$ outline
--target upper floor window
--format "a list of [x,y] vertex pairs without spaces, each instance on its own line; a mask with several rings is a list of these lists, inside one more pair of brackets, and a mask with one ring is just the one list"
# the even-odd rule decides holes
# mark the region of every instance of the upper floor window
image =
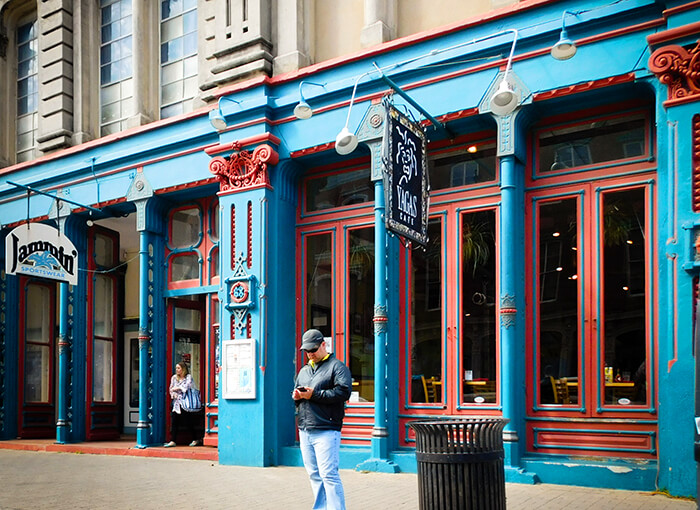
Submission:
[[106,135],[120,131],[126,128],[126,120],[133,112],[132,12],[132,0],[101,0],[101,36],[100,59],[100,82],[101,86],[100,101],[100,126],[102,135]]
[[160,72],[161,80],[160,104],[161,110],[161,118],[166,118],[192,110],[192,100],[196,96],[198,88],[197,41],[197,0],[161,0],[160,42],[161,68]]
[[616,161],[627,160],[627,162],[646,157],[650,154],[649,141],[647,134],[648,119],[646,113],[640,112],[626,115],[597,118],[574,124],[542,129],[538,134],[538,163],[539,173],[549,175],[565,172],[570,169],[583,167],[590,168]]
[[27,161],[34,157],[34,150],[36,143],[36,136],[38,121],[38,95],[37,50],[38,46],[36,20],[20,26],[17,31],[17,115],[16,148],[17,162]]

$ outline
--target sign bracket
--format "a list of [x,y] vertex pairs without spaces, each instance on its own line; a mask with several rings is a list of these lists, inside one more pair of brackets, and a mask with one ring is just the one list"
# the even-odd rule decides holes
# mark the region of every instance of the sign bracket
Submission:
[[81,208],[85,208],[91,212],[94,212],[103,215],[105,214],[101,209],[95,208],[88,205],[82,204],[63,197],[61,197],[32,187],[16,183],[8,180],[7,183],[14,186],[25,190],[31,193],[35,193],[50,197],[51,198],[60,201],[66,202]]

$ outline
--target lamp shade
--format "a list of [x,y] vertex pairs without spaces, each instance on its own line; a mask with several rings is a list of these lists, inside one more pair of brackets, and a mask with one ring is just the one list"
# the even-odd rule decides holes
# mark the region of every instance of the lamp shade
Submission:
[[302,100],[294,107],[294,114],[296,118],[302,120],[310,118],[313,114],[312,110],[308,103]]
[[553,46],[550,52],[553,58],[560,60],[567,60],[571,58],[575,55],[577,50],[576,46],[574,42],[568,38],[568,35],[565,29],[562,29],[559,41]]
[[347,126],[345,126],[336,137],[335,148],[337,153],[341,155],[345,155],[350,153],[354,151],[358,144],[358,140],[356,136],[348,130]]
[[210,122],[214,128],[218,131],[222,131],[222,130],[226,129],[227,125],[226,121],[221,112],[218,108],[209,112],[209,116]]
[[516,94],[504,77],[495,93],[491,99],[490,104],[492,112],[500,116],[508,115],[514,111],[518,104],[518,99]]

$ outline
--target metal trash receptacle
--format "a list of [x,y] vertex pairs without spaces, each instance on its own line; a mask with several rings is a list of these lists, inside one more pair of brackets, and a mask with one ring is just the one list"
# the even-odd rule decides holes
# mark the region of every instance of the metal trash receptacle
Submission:
[[509,420],[497,417],[480,417],[454,420],[426,421],[409,422],[409,426],[415,431],[416,441],[416,455],[419,490],[420,510],[478,510],[485,509],[506,510],[503,439],[502,435],[503,429]]

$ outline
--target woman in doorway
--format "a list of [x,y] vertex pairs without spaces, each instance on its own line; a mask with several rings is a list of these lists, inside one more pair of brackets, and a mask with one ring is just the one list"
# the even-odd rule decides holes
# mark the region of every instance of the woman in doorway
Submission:
[[163,446],[168,447],[175,447],[179,437],[183,431],[187,433],[190,440],[189,446],[201,446],[202,442],[201,438],[197,437],[196,429],[196,425],[200,409],[188,409],[187,400],[185,397],[188,390],[197,391],[196,387],[185,362],[180,362],[176,364],[175,374],[171,377],[169,392],[172,402],[171,425],[172,429],[171,440]]

